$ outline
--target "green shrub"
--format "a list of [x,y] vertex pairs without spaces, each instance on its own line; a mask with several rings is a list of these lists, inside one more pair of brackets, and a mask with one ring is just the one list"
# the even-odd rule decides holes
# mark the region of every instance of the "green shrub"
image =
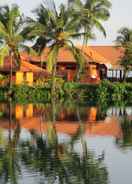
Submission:
[[9,83],[9,77],[4,75],[0,74],[0,87],[4,87],[8,85]]
[[48,89],[44,88],[36,87],[37,86],[33,87],[32,87],[22,84],[24,85],[14,86],[13,91],[13,99],[18,102],[22,102],[21,103],[28,101],[26,102],[46,102],[50,100],[50,93]]
[[[34,84],[35,87],[38,88],[42,88],[51,89],[52,83],[52,78],[41,78],[37,80],[36,81]],[[63,87],[64,83],[64,80],[62,78],[58,77],[56,77],[55,80],[55,84],[56,96],[61,97],[64,95]]]
[[125,95],[124,99],[126,100],[128,104],[132,104],[132,83],[126,83],[126,88]]
[[97,94],[97,99],[98,103],[103,104],[104,104],[108,103],[110,99],[110,95],[109,91],[110,87],[110,82],[109,82],[105,80],[103,81],[99,84],[99,85],[97,89],[97,92],[96,96]]
[[72,98],[83,100],[83,99],[92,101],[96,100],[96,93],[97,87],[96,85],[84,84],[76,83],[72,82],[68,82],[64,84],[64,91],[66,96]]
[[112,94],[112,101],[115,102],[122,102],[126,99],[123,98],[125,98],[126,90],[126,85],[127,84],[123,83],[116,82],[112,84],[113,93]]
[[51,79],[49,78],[40,78],[36,80],[34,84],[34,85],[38,87],[49,88],[50,90],[51,86]]
[[[114,104],[132,104],[132,84],[130,83],[111,82],[107,81],[102,81],[99,85],[91,84],[84,84],[72,82],[68,82],[64,83],[64,80],[60,78],[56,78],[55,82],[56,94],[55,99],[62,99],[69,98],[73,100],[77,100],[82,103],[88,103],[97,104],[103,105],[103,107],[113,103]],[[13,101],[14,100],[18,102],[49,102],[51,99],[51,79],[47,79],[49,80],[40,81],[36,81],[32,87],[27,85],[28,84],[23,84],[18,86],[14,86],[12,90],[8,90],[8,88],[2,87],[0,89],[0,100],[4,100],[8,98],[13,97]]]

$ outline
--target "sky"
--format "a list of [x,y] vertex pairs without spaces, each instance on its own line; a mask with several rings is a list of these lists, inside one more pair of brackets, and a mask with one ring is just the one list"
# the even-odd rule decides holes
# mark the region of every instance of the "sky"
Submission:
[[[111,16],[108,21],[103,23],[104,26],[106,30],[107,36],[106,38],[102,37],[104,36],[96,30],[95,31],[96,36],[96,40],[90,41],[89,44],[96,45],[109,45],[114,44],[114,41],[116,38],[118,30],[122,27],[126,27],[132,28],[132,0],[111,0],[112,6],[111,11],[110,9],[111,15]],[[0,0],[0,5],[6,4],[10,4],[15,3],[19,5],[22,11],[25,15],[31,16],[31,10],[35,9],[42,1],[43,0]],[[66,2],[66,0],[54,0],[57,5],[61,2]]]

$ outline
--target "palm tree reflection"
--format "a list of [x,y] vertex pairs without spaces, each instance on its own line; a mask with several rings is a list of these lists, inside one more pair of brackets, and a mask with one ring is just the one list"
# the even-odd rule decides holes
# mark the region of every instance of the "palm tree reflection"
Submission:
[[[30,131],[31,139],[27,140],[19,140],[20,136],[21,128],[18,119],[15,123],[15,127],[14,131],[11,131],[12,117],[11,112],[10,116],[10,120],[9,133],[8,140],[2,142],[2,146],[0,150],[0,182],[4,184],[8,182],[13,184],[17,184],[23,171],[23,166],[29,172],[39,173],[44,179],[43,183],[54,184],[54,183],[61,184],[107,184],[108,182],[108,174],[106,168],[103,163],[103,158],[96,158],[93,153],[88,150],[84,137],[84,127],[83,123],[81,119],[80,110],[78,106],[74,107],[76,110],[77,118],[79,123],[79,127],[76,133],[71,138],[69,142],[65,143],[60,143],[58,135],[56,129],[55,124],[58,110],[59,106],[56,105],[55,102],[52,102],[52,107],[50,113],[46,115],[42,113],[40,120],[41,125],[47,117],[47,134],[42,133],[44,132],[38,133],[34,131]],[[80,146],[81,154],[78,153],[75,148],[78,141],[82,145]],[[0,138],[3,139],[2,132]]]
[[[76,134],[71,139],[70,143],[62,143],[60,144],[58,139],[57,132],[54,125],[54,121],[50,121],[46,124],[48,128],[46,136],[41,136],[35,132],[31,132],[33,143],[29,142],[24,143],[21,147],[21,154],[23,162],[27,167],[29,166],[38,171],[46,177],[48,183],[55,183],[56,180],[59,184],[68,183],[75,183],[75,184],[79,183],[94,184],[94,183],[99,184],[104,184],[108,183],[108,176],[107,171],[101,159],[95,158],[93,154],[87,148],[86,142],[83,137],[84,129],[83,123],[81,121],[80,113],[77,107],[77,116],[79,120],[80,125]],[[78,154],[74,149],[76,142],[80,139],[81,141],[82,155]],[[52,104],[52,117],[51,119],[55,121],[56,114],[55,105],[56,104]]]
[[132,147],[132,121],[128,116],[124,116],[121,121],[121,127],[123,134],[123,135],[122,139],[118,140],[116,140],[117,145],[124,150],[125,149]]
[[11,137],[11,129],[9,132],[9,138],[8,140],[4,140],[4,146],[2,143],[2,147],[0,153],[0,183],[6,184],[9,180],[11,184],[17,184],[18,174],[20,174],[19,156],[19,155],[16,149],[18,143],[20,132],[20,128],[19,123],[14,131],[13,135]]

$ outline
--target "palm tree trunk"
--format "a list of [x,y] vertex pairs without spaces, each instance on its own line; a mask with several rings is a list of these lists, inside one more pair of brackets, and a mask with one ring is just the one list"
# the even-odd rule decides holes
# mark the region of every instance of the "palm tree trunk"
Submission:
[[53,98],[54,99],[56,91],[55,89],[56,83],[55,85],[56,81],[55,77],[56,75],[56,62],[53,67],[52,76],[52,80],[51,93],[51,98]]
[[10,101],[9,106],[9,132],[8,136],[9,138],[9,142],[11,142],[11,131],[12,117],[12,105]]
[[83,123],[82,122],[80,112],[79,107],[77,107],[77,118],[81,129],[81,133],[80,138],[83,152],[84,155],[86,152],[86,144],[84,140],[84,136],[83,138],[84,134],[85,128]]
[[10,70],[10,90],[12,87],[12,76],[13,72],[12,69],[12,65],[13,61],[11,60],[13,60],[12,53],[11,51],[10,56],[11,67]]

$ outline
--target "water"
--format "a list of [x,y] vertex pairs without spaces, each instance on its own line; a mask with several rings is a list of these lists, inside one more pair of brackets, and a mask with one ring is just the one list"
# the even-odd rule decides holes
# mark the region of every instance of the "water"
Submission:
[[132,173],[131,175],[132,167],[132,107],[124,107],[116,108],[118,107],[101,108],[101,107],[78,105],[67,101],[65,104],[39,104],[35,105],[31,104],[24,105],[0,104],[0,184],[79,184],[132,184]]

